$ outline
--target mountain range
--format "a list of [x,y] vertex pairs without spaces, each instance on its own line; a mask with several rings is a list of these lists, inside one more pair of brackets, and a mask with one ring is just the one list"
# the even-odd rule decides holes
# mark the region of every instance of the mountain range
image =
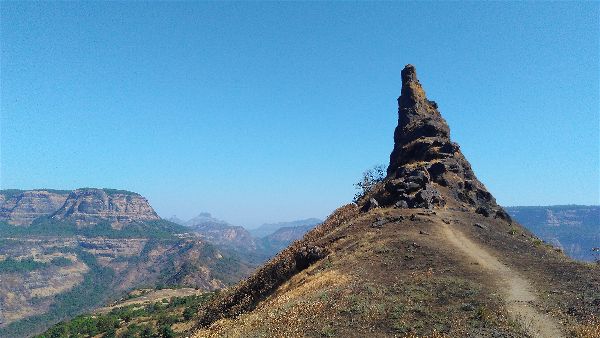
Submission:
[[565,251],[569,256],[579,260],[588,261],[600,260],[600,206],[564,205],[556,206],[522,206],[506,207],[507,212],[539,237],[548,243]]
[[211,241],[183,226],[160,219],[146,199],[137,193],[111,189],[82,188],[70,192],[44,189],[28,191],[0,190],[0,303],[0,337],[23,337],[43,330],[53,323],[93,309],[134,289],[144,287],[187,286],[209,291],[220,289],[235,282],[248,275],[261,261],[241,254],[233,248]]
[[255,238],[245,229],[214,218],[208,213],[202,213],[186,222],[173,218],[173,222],[161,219],[143,196],[130,191],[111,189],[82,188],[71,191],[46,189],[30,190],[0,190],[0,281],[0,337],[19,337],[40,331],[55,322],[95,308],[136,288],[193,287],[209,292],[223,288],[250,274],[253,269],[291,242],[301,237],[305,231],[274,237],[272,244],[270,238]]

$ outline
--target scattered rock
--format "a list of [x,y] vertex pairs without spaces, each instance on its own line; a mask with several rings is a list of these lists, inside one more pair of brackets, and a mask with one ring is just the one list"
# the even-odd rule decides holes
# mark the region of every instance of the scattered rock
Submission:
[[378,201],[374,198],[370,198],[363,206],[361,209],[361,211],[366,212],[379,207],[379,205]]
[[473,311],[475,310],[475,306],[473,304],[469,303],[464,303],[466,304],[462,304],[461,309],[464,311]]
[[404,200],[399,200],[399,201],[395,203],[394,207],[399,208],[403,208],[401,209],[408,208],[409,208],[408,203]]
[[389,223],[389,220],[386,218],[377,218],[375,222],[371,224],[371,227],[374,228],[381,228],[384,224]]
[[494,217],[497,218],[503,219],[504,220],[511,224],[512,224],[512,219],[508,213],[502,208],[499,208],[496,212]]
[[308,247],[301,247],[299,251],[295,253],[294,257],[296,265],[297,270],[300,271],[305,269],[312,264],[326,255],[325,251],[321,247],[315,246]]
[[431,234],[422,230],[421,231],[420,229],[419,234],[425,235],[429,235]]
[[474,226],[482,229],[487,230],[487,226],[484,225],[479,223],[474,223]]
[[486,217],[489,217],[491,213],[490,212],[489,208],[482,206],[481,206],[477,208],[475,212],[482,215]]

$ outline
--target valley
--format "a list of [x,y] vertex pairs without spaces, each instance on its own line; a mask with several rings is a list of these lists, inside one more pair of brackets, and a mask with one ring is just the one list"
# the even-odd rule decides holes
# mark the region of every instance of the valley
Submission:
[[[172,287],[192,287],[195,295],[222,289],[249,275],[257,266],[276,253],[267,238],[253,238],[247,230],[213,218],[205,213],[187,222],[175,223],[161,219],[145,199],[138,194],[122,190],[84,188],[72,192],[44,189],[31,191],[5,190],[0,191],[0,322],[0,337],[22,337],[43,331],[52,324],[98,308],[121,297],[132,290],[147,288],[151,290]],[[297,232],[277,239],[276,248],[285,246],[295,239],[301,238],[305,231]],[[167,297],[184,296],[178,292]]]

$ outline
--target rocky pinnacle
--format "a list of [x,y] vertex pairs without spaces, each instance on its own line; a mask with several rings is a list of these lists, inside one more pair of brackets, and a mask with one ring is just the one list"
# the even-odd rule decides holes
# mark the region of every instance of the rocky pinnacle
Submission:
[[386,178],[359,201],[364,211],[377,206],[392,206],[400,208],[432,208],[436,207],[473,208],[476,212],[489,217],[498,217],[510,220],[508,216],[474,174],[469,163],[461,152],[459,145],[451,141],[449,126],[439,111],[436,103],[427,99],[425,92],[418,79],[415,67],[409,64],[401,71],[402,85],[401,94],[398,100],[398,123],[394,133],[394,147],[391,153]]

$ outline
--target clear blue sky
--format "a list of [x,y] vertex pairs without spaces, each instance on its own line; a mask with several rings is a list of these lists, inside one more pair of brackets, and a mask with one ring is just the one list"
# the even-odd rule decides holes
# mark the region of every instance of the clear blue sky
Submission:
[[145,3],[131,2],[42,3],[1,2],[1,188],[46,188],[109,187],[135,191],[147,196],[160,215],[190,217],[204,210],[236,224],[253,226],[259,223],[325,215],[353,198],[353,185],[365,168],[388,161],[396,119],[396,99],[400,92],[400,71],[406,63],[414,64],[430,99],[435,100],[476,173],[502,205],[599,204],[599,6],[598,2],[453,3]]

